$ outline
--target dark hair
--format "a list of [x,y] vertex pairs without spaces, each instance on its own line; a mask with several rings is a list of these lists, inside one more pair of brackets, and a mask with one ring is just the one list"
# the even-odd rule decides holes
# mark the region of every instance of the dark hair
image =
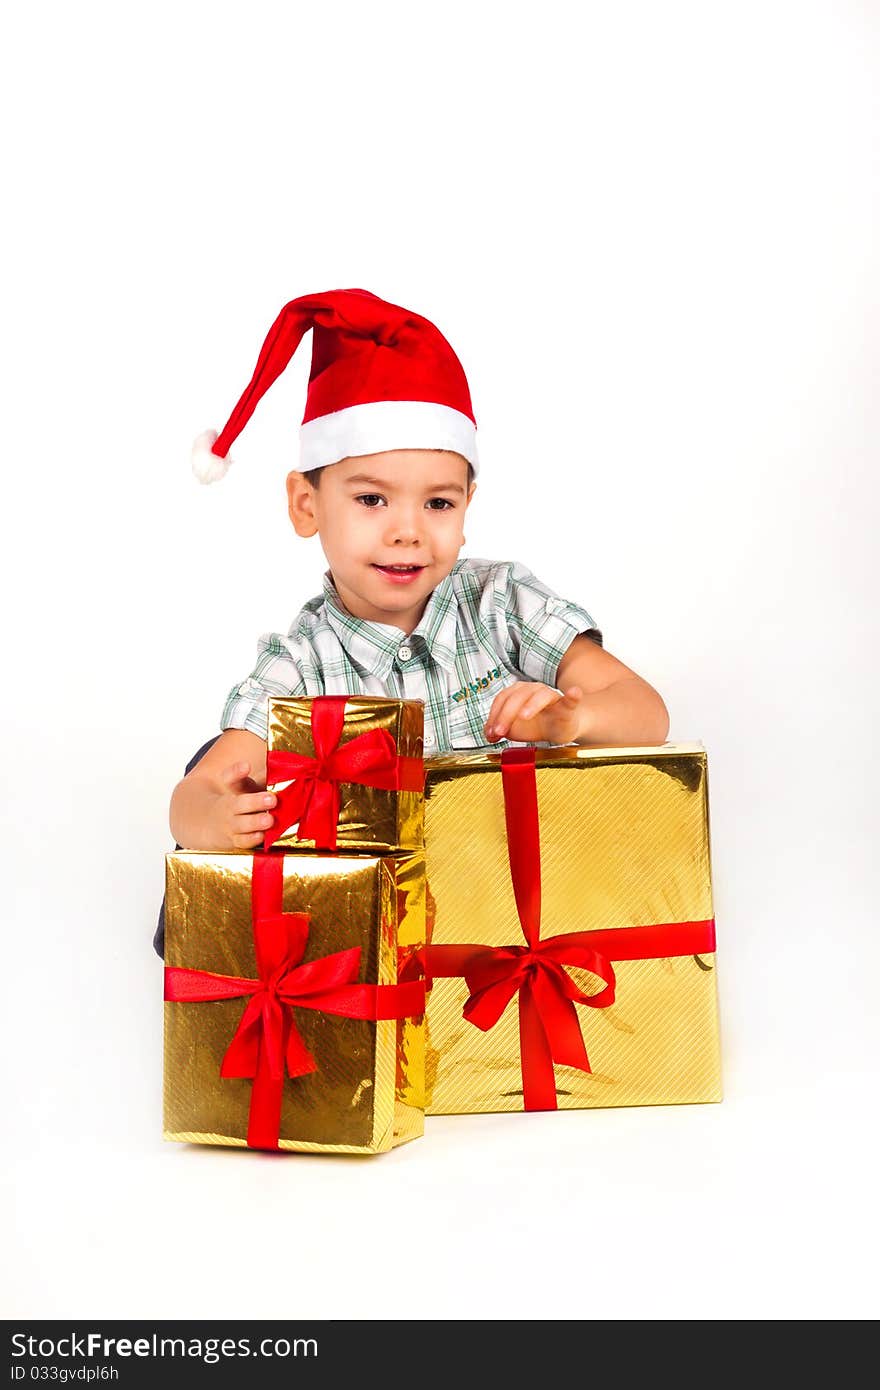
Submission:
[[[320,477],[326,467],[332,465],[325,465],[310,470],[303,473],[304,478],[313,488],[318,489]],[[474,472],[473,467],[469,461],[467,461],[467,488],[469,488],[474,479]],[[447,450],[438,450],[438,452],[455,452]]]

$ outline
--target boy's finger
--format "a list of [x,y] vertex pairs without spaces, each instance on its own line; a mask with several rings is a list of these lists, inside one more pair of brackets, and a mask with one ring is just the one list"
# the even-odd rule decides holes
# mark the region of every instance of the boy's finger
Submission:
[[494,698],[490,707],[486,722],[487,728],[493,724],[506,704],[511,694],[517,687],[514,685],[501,690]]
[[539,694],[531,695],[520,710],[520,717],[524,719],[533,718],[549,705],[558,703],[561,698],[559,692],[546,688]]
[[[528,683],[517,687],[513,687],[509,698],[491,721],[490,729],[487,727],[487,735],[496,738],[501,738],[506,734],[516,719],[523,717],[523,710],[529,702],[536,699],[535,693],[530,689]],[[541,687],[543,695],[549,696],[551,692],[545,687]]]
[[490,708],[489,713],[484,724],[484,734],[490,741],[497,736],[495,730],[505,704],[501,701],[501,697],[497,697]]
[[492,735],[496,738],[503,737],[514,721],[519,717],[522,706],[528,698],[528,691],[523,691],[505,701],[504,705],[498,710],[491,722]]
[[261,792],[243,793],[237,796],[232,803],[233,814],[246,814],[255,813],[272,808],[276,805],[277,801],[275,794],[262,791]]
[[516,708],[517,701],[527,697],[527,692],[523,692],[519,684],[508,688],[496,697],[490,709],[484,728],[487,738],[496,738],[501,736],[500,730],[508,726],[513,712]]
[[264,836],[263,830],[258,832],[246,834],[232,834],[232,841],[234,848],[241,849],[246,849],[253,848],[262,843]]
[[234,817],[232,822],[233,828],[233,833],[252,833],[258,830],[262,831],[271,827],[274,823],[274,818],[269,812],[257,814],[239,815]]

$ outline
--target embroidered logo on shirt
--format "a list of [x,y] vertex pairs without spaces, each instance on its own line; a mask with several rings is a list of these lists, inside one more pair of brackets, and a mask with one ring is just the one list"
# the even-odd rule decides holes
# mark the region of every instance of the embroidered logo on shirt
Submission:
[[452,698],[456,703],[468,699],[485,689],[494,681],[501,677],[500,668],[495,667],[488,671],[485,676],[469,683],[468,685],[453,693]]

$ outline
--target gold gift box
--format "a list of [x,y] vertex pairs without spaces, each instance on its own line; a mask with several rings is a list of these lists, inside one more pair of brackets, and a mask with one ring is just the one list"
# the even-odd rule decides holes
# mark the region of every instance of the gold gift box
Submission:
[[[337,851],[379,853],[420,849],[423,843],[423,799],[422,768],[414,766],[423,758],[424,703],[386,698],[350,696],[346,701],[340,749],[361,734],[381,729],[391,736],[399,757],[407,762],[412,785],[409,789],[389,790],[347,781],[339,783],[339,816],[337,826]],[[311,720],[313,699],[306,697],[269,699],[267,749],[315,757]],[[273,842],[273,847],[302,850],[316,848],[314,839],[300,839],[293,828],[284,827],[284,833]],[[279,780],[270,784],[267,790],[276,791],[288,784]]]
[[[424,1074],[424,1016],[370,1021],[293,1007],[294,1023],[317,1065],[317,1071],[283,1081],[279,1149],[374,1154],[423,1134]],[[283,855],[282,912],[310,914],[304,963],[356,946],[361,948],[358,982],[383,985],[398,983],[399,948],[417,950],[424,942],[425,884],[423,856],[421,852],[391,857]],[[164,1134],[166,1139],[232,1146],[246,1146],[253,1081],[220,1076],[221,1062],[241,1019],[247,998],[165,1003]],[[166,856],[166,965],[253,979],[257,974],[251,903],[252,855],[178,852]]]
[[[710,859],[706,753],[699,743],[628,749],[536,748],[541,868],[541,939],[561,933],[708,920],[713,918]],[[617,997],[609,1008],[576,1007],[592,1072],[561,1065],[554,1068],[559,1109],[717,1101],[721,1100],[719,1028],[714,954],[613,962]],[[524,944],[510,876],[499,752],[480,751],[439,755],[427,760],[425,822],[429,944],[476,943],[494,947]],[[524,1109],[517,998],[511,1000],[497,1024],[486,1033],[462,1017],[469,990],[462,978],[437,978],[427,997],[426,1114],[515,1111]],[[603,984],[587,971],[572,968],[568,972],[585,993],[596,993]]]

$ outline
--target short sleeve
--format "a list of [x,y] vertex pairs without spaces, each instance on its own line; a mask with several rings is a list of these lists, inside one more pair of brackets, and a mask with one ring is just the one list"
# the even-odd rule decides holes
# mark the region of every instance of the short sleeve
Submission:
[[288,638],[276,633],[270,633],[259,637],[257,659],[253,672],[228,694],[221,718],[221,729],[246,729],[265,740],[268,732],[268,700],[271,695],[282,698],[305,694],[306,688],[299,662]]
[[512,562],[502,566],[496,580],[497,619],[504,637],[507,658],[511,665],[529,679],[555,686],[559,665],[574,638],[581,633],[602,646],[602,634],[589,612],[578,604],[562,598],[539,580],[523,564]]

